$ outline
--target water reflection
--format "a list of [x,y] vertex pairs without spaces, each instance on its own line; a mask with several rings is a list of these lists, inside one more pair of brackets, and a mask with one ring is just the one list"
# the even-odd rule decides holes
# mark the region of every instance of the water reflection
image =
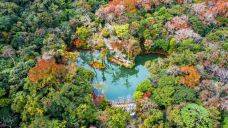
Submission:
[[80,51],[80,55],[77,64],[91,70],[95,73],[95,76],[93,80],[94,87],[97,89],[98,93],[102,93],[103,94],[109,99],[115,101],[117,101],[125,99],[131,99],[132,96],[136,89],[138,84],[145,79],[149,77],[150,74],[144,66],[145,61],[150,60],[156,58],[156,56],[138,57],[136,60],[136,65],[134,68],[130,69],[125,68],[108,62],[106,58],[105,60],[106,68],[105,70],[101,70],[95,69],[89,66],[89,62],[93,60],[99,60],[100,56],[98,51],[92,52]]

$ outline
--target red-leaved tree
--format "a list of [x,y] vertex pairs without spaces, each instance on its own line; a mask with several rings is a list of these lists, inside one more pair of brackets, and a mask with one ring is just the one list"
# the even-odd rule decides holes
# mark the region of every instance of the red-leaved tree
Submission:
[[60,64],[56,64],[54,60],[46,60],[42,59],[38,61],[36,66],[30,69],[28,75],[30,81],[34,83],[36,83],[43,80],[51,81],[55,82],[53,81],[57,82],[61,81],[61,77],[62,79],[63,77],[66,72],[66,67],[65,69],[64,65]]

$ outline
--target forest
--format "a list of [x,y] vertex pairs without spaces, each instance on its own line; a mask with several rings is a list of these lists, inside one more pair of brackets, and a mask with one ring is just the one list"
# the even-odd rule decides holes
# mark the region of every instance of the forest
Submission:
[[[0,0],[0,128],[228,128],[228,0],[223,0]],[[126,110],[126,105],[134,105]]]

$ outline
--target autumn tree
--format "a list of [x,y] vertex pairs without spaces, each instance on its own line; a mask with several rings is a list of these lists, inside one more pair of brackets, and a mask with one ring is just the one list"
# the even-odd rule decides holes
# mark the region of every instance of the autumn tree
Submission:
[[198,85],[199,84],[201,75],[200,74],[194,66],[182,66],[184,67],[180,67],[182,68],[180,69],[183,74],[184,72],[184,76],[180,79],[180,83],[185,85],[189,87],[194,87]]
[[36,66],[34,68],[30,69],[28,74],[29,78],[30,81],[34,83],[36,83],[43,80],[59,82],[64,79],[61,79],[61,77],[63,77],[66,72],[66,70],[64,66],[65,65],[60,64],[56,64],[54,60],[44,60],[42,59],[38,61]]

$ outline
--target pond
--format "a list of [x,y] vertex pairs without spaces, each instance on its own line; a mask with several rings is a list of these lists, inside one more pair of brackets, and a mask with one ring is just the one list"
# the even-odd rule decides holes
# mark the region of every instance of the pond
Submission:
[[89,69],[94,72],[95,76],[92,82],[94,86],[96,94],[99,95],[103,95],[108,99],[112,101],[132,101],[132,97],[136,89],[138,84],[149,77],[150,75],[149,71],[144,66],[145,62],[149,60],[154,60],[159,57],[156,55],[152,55],[138,56],[136,59],[136,64],[134,68],[130,69],[125,68],[121,66],[108,62],[106,58],[106,61],[105,59],[106,69],[102,70],[92,68],[89,64],[91,61],[95,60],[99,60],[100,54],[99,56],[99,51],[92,52],[84,51],[80,51],[80,55],[78,59],[77,64],[86,68],[87,69]]

